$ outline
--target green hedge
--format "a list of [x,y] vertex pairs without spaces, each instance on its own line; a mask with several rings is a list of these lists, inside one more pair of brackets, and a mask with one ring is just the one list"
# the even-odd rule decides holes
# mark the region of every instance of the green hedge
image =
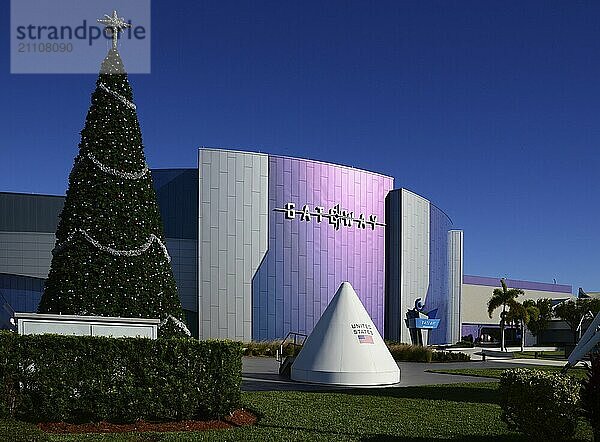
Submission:
[[450,346],[452,348],[474,348],[475,344],[471,341],[466,341],[462,340]]
[[[270,341],[252,341],[243,343],[243,356],[249,356],[275,357],[277,352],[280,348],[281,340],[272,340]],[[284,352],[283,356],[297,355],[302,347],[300,346],[294,346],[288,343],[284,348]]]
[[470,361],[471,359],[470,355],[462,352],[438,351],[434,351],[432,355],[432,362],[461,362]]
[[461,352],[456,352],[434,351],[432,348],[423,346],[387,341],[386,343],[391,354],[396,361],[423,362],[443,362],[466,361],[470,361],[470,356]]
[[80,422],[91,421],[131,422],[140,419],[161,421],[224,416],[239,405],[241,378],[241,343],[228,341],[200,341],[180,338],[152,340],[141,338],[114,338],[78,336],[38,335],[21,336],[8,332],[0,332],[0,385],[1,401],[5,416],[31,422],[54,421]]
[[[400,361],[423,362],[457,362],[470,361],[471,357],[467,354],[461,352],[435,351],[428,347],[407,344],[387,341],[386,344],[395,360]],[[282,341],[273,341],[255,341],[243,343],[243,356],[259,356],[274,357]],[[284,356],[292,355],[299,352],[302,347],[294,347],[290,345],[284,349]]]
[[406,344],[402,343],[386,342],[389,350],[393,358],[398,361],[425,362],[431,362],[433,351],[428,347]]
[[591,364],[588,368],[588,377],[583,381],[581,395],[581,401],[583,410],[591,425],[594,433],[594,441],[600,441],[600,353],[594,353],[591,359]]
[[247,342],[243,343],[243,356],[258,356],[275,357],[276,353],[282,341],[278,340],[273,340],[271,341],[255,341]]
[[503,371],[499,384],[500,403],[503,411],[502,418],[509,426],[526,435],[532,440],[562,440],[570,437],[574,434],[579,414],[580,382],[573,378],[562,374],[520,368]]

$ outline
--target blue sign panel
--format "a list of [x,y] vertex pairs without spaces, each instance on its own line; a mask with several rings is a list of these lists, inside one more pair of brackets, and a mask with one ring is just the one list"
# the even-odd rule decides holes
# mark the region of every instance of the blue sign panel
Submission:
[[440,321],[440,319],[431,319],[419,318],[415,318],[415,328],[424,329],[434,329],[438,328]]

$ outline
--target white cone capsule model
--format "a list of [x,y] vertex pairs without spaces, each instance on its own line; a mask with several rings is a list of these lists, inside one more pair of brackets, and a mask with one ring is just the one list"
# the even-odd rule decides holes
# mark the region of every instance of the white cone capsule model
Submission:
[[394,384],[400,382],[400,370],[367,312],[350,283],[343,282],[311,333],[291,367],[291,379],[298,381],[327,384],[357,386],[366,386]]

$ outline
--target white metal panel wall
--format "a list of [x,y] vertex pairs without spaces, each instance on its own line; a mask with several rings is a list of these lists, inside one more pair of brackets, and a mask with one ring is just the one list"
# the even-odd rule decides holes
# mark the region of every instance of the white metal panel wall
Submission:
[[200,149],[199,154],[199,307],[199,338],[227,338],[248,341],[252,339],[252,280],[267,250],[268,244],[268,155],[253,153],[227,151],[215,149]]
[[[424,198],[405,189],[402,189],[402,228],[401,245],[402,249],[401,262],[402,269],[401,286],[401,311],[403,316],[408,309],[413,308],[415,299],[420,297],[425,301],[429,285],[430,233],[430,202]],[[409,330],[404,321],[405,316],[401,318],[400,337],[400,342],[411,342]]]
[[449,318],[449,328],[451,335],[452,343],[460,341],[461,335],[461,304],[463,276],[463,230],[450,230],[448,233],[449,285]]

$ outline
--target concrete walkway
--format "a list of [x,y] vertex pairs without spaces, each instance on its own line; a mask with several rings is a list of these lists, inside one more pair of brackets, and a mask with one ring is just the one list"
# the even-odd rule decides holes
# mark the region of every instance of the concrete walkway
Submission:
[[[401,372],[401,382],[392,387],[403,387],[438,384],[446,384],[470,382],[494,382],[494,379],[478,377],[432,373],[425,370],[455,369],[466,368],[474,369],[481,368],[514,368],[518,366],[545,365],[564,365],[564,362],[532,359],[510,360],[506,359],[496,360],[489,358],[487,361],[479,361],[448,363],[428,363],[398,362]],[[242,391],[319,391],[344,390],[350,387],[336,387],[296,382],[280,376],[278,372],[279,364],[274,358],[258,357],[243,357]]]
[[[508,347],[506,351],[503,353],[499,347],[475,347],[471,348],[446,348],[445,351],[460,352],[470,355],[472,361],[483,361],[482,349],[483,350],[487,351],[486,359],[489,361],[501,361],[513,364],[526,365],[526,366],[533,365],[562,366],[566,365],[566,360],[538,359],[531,359],[527,358],[517,359],[513,359],[513,354],[520,352],[520,347]],[[525,347],[524,352],[532,352],[555,351],[558,347]],[[582,363],[578,363],[577,366],[583,365]]]

